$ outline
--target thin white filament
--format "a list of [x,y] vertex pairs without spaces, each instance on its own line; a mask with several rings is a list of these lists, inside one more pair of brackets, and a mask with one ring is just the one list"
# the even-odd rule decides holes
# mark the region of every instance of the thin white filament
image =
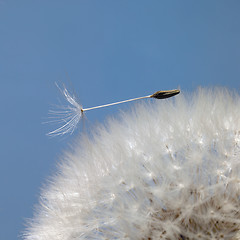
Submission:
[[152,96],[150,95],[142,97],[141,97],[125,100],[121,101],[108,104],[97,106],[88,108],[82,109],[82,111],[86,111],[94,109],[106,107],[119,104],[129,102],[138,100],[142,99],[149,98]]

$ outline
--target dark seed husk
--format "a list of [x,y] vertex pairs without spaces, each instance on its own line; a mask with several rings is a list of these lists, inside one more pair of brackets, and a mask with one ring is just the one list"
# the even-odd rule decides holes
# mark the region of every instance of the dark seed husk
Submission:
[[165,91],[158,91],[151,95],[150,97],[158,99],[163,99],[171,97],[176,95],[180,93],[180,90],[169,90]]

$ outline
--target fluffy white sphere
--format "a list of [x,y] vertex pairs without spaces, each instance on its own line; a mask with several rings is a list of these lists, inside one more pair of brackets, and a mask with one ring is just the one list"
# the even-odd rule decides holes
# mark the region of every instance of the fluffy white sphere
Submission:
[[142,102],[137,105],[127,113],[122,113],[118,120],[108,120],[107,127],[99,127],[91,137],[86,137],[76,141],[71,151],[67,152],[63,158],[58,174],[53,178],[53,182],[42,192],[37,213],[29,225],[24,236],[25,240],[69,240],[92,239],[171,239],[240,239],[240,97],[223,89],[205,90],[200,88],[194,95],[181,94],[173,99]]

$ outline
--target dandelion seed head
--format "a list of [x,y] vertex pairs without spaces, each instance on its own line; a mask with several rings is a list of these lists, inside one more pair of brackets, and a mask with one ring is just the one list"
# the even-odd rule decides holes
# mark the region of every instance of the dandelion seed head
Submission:
[[39,240],[126,239],[147,240],[163,239],[167,240],[204,239],[240,239],[240,145],[239,140],[240,118],[240,96],[223,89],[216,89],[210,90],[200,89],[192,95],[183,94],[163,102],[158,100],[151,102],[137,104],[129,113],[124,113],[115,120],[110,120],[106,127],[100,127],[91,139],[76,140],[74,151],[65,154],[58,174],[53,180],[51,184],[42,191],[39,205],[32,221],[28,224],[28,228],[24,236],[26,240]]

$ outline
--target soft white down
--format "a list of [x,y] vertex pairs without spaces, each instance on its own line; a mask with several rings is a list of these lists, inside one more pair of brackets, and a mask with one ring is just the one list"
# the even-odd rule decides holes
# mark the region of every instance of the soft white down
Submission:
[[136,105],[126,113],[121,113],[117,119],[109,120],[106,126],[98,126],[91,137],[81,137],[76,139],[71,149],[62,156],[61,163],[57,173],[52,179],[51,183],[42,191],[39,204],[33,219],[29,223],[23,238],[27,240],[45,240],[120,239],[147,240],[164,239],[168,240],[205,239],[240,239],[240,96],[224,89],[216,89],[210,90],[200,89],[193,94],[180,94],[172,99],[143,101]]

